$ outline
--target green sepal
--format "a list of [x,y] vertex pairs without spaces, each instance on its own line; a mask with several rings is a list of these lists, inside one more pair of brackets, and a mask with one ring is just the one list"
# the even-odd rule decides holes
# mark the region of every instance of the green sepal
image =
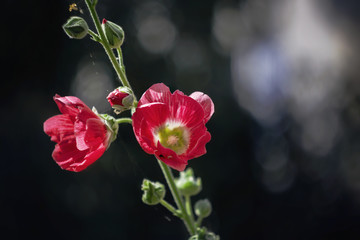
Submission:
[[[95,107],[94,108],[93,106],[92,111],[100,117],[104,122],[108,130],[109,131],[111,132],[110,143],[112,143],[117,137],[118,132],[119,128],[119,124],[117,122],[115,118],[110,115],[106,114],[99,114]],[[110,145],[109,143],[108,148]]]
[[67,21],[62,27],[67,35],[71,38],[77,39],[81,39],[85,37],[88,33],[88,30],[89,28],[86,22],[83,18],[76,16],[71,16]]
[[192,196],[198,194],[202,189],[202,185],[201,178],[199,178],[195,179],[193,171],[190,167],[186,171],[182,172],[180,172],[180,177],[175,179],[176,186],[177,186],[182,195],[187,196]]

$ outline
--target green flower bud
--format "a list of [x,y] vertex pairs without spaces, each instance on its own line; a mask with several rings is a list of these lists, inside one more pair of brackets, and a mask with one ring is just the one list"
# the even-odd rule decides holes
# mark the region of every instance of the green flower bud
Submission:
[[194,208],[195,210],[195,214],[199,217],[204,218],[208,217],[211,214],[212,210],[212,206],[209,200],[208,199],[204,199],[202,200],[198,200],[195,204]]
[[165,189],[164,185],[158,182],[152,182],[146,179],[144,179],[141,188],[144,192],[142,196],[142,201],[146,204],[151,205],[155,205],[159,203],[165,196]]
[[62,26],[66,34],[71,38],[77,39],[81,39],[85,37],[88,33],[88,26],[86,22],[83,18],[77,16],[73,16],[69,18],[66,23]]
[[208,232],[206,228],[204,227],[202,228],[198,228],[197,231],[196,235],[191,236],[189,239],[190,240],[220,240],[220,237],[211,232]]
[[125,36],[123,29],[118,25],[110,21],[108,21],[105,19],[103,19],[102,24],[103,31],[105,32],[106,39],[107,39],[109,44],[111,48],[119,48],[122,44],[124,40]]
[[182,194],[185,196],[192,196],[197,194],[201,191],[202,187],[201,178],[199,178],[195,179],[193,171],[190,167],[186,171],[182,172],[180,172],[180,177],[176,179],[175,180],[176,185],[181,193]]

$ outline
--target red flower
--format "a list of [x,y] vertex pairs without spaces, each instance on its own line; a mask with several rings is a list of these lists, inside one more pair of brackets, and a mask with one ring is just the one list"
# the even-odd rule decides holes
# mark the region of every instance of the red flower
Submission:
[[99,158],[105,151],[109,145],[112,133],[106,126],[103,120],[97,115],[78,98],[71,96],[61,97],[57,95],[53,98],[62,114],[54,116],[44,122],[44,132],[51,137],[51,140],[57,143],[53,152],[52,157],[61,168],[67,170],[77,172],[83,170]]
[[205,144],[209,142],[212,137],[205,126],[205,124],[211,117],[214,112],[214,105],[210,97],[203,93],[199,92],[195,92],[189,96],[184,95],[181,91],[177,90],[172,94],[166,85],[159,83],[152,86],[145,92],[138,103],[138,107],[132,117],[133,123],[133,129],[138,142],[145,152],[152,154],[172,168],[181,171],[185,169],[188,160],[201,156],[206,153]]

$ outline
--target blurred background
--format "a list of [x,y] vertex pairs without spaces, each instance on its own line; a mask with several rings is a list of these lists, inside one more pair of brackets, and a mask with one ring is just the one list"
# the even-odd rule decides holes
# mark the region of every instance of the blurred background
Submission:
[[[122,26],[126,35],[123,52],[128,77],[138,97],[154,83],[163,82],[173,90],[179,89],[188,94],[200,90],[210,95],[215,104],[215,113],[207,125],[213,139],[207,145],[208,153],[189,164],[203,181],[203,191],[193,199],[209,198],[213,206],[213,214],[203,222],[206,227],[226,239],[360,239],[360,65],[359,46],[360,2],[353,0],[210,0],[206,1],[170,0],[140,0],[128,1],[100,0],[97,7],[99,15]],[[83,1],[8,1],[3,8],[1,55],[5,66],[2,79],[0,144],[1,148],[0,191],[1,239],[159,239],[185,240],[188,236],[183,224],[160,206],[151,207],[142,203],[140,186],[143,178],[164,182],[163,176],[154,158],[142,151],[135,139],[130,125],[121,126],[118,138],[100,159],[83,172],[75,173],[61,170],[50,157],[55,145],[43,131],[43,121],[59,112],[52,98],[56,94],[77,96],[90,106],[95,106],[102,113],[113,113],[105,98],[119,83],[102,47],[88,38],[81,40],[70,40],[60,26],[72,15],[82,16],[95,30]],[[68,6],[75,2],[80,10],[70,12]],[[173,202],[168,193],[167,200]]]

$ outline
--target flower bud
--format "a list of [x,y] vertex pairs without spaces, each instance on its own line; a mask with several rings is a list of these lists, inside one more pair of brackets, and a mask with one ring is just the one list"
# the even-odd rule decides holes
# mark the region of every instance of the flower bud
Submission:
[[66,34],[71,38],[77,39],[81,39],[85,37],[88,33],[88,26],[86,22],[83,18],[77,16],[73,16],[69,18],[66,23],[62,26]]
[[165,196],[165,189],[164,185],[158,182],[152,182],[146,179],[144,179],[141,188],[144,192],[142,196],[142,201],[146,204],[151,205],[155,205],[159,203]]
[[201,178],[199,178],[195,179],[193,171],[190,167],[186,171],[182,172],[180,172],[180,177],[176,179],[175,180],[176,185],[183,196],[192,196],[198,194],[201,190],[202,189]]
[[199,217],[204,218],[208,217],[211,214],[212,210],[212,206],[209,200],[208,199],[204,199],[202,200],[198,200],[195,204],[194,208],[195,210],[195,214]]
[[124,40],[125,36],[123,29],[118,25],[112,22],[105,19],[103,19],[102,23],[102,27],[109,44],[111,48],[119,48],[122,44]]
[[189,239],[190,240],[220,240],[220,237],[211,232],[208,232],[206,228],[204,227],[202,228],[198,228],[197,231],[196,235],[191,236]]
[[107,99],[117,115],[123,111],[130,109],[133,105],[134,101],[134,97],[132,92],[130,88],[126,87],[118,87],[107,96]]

